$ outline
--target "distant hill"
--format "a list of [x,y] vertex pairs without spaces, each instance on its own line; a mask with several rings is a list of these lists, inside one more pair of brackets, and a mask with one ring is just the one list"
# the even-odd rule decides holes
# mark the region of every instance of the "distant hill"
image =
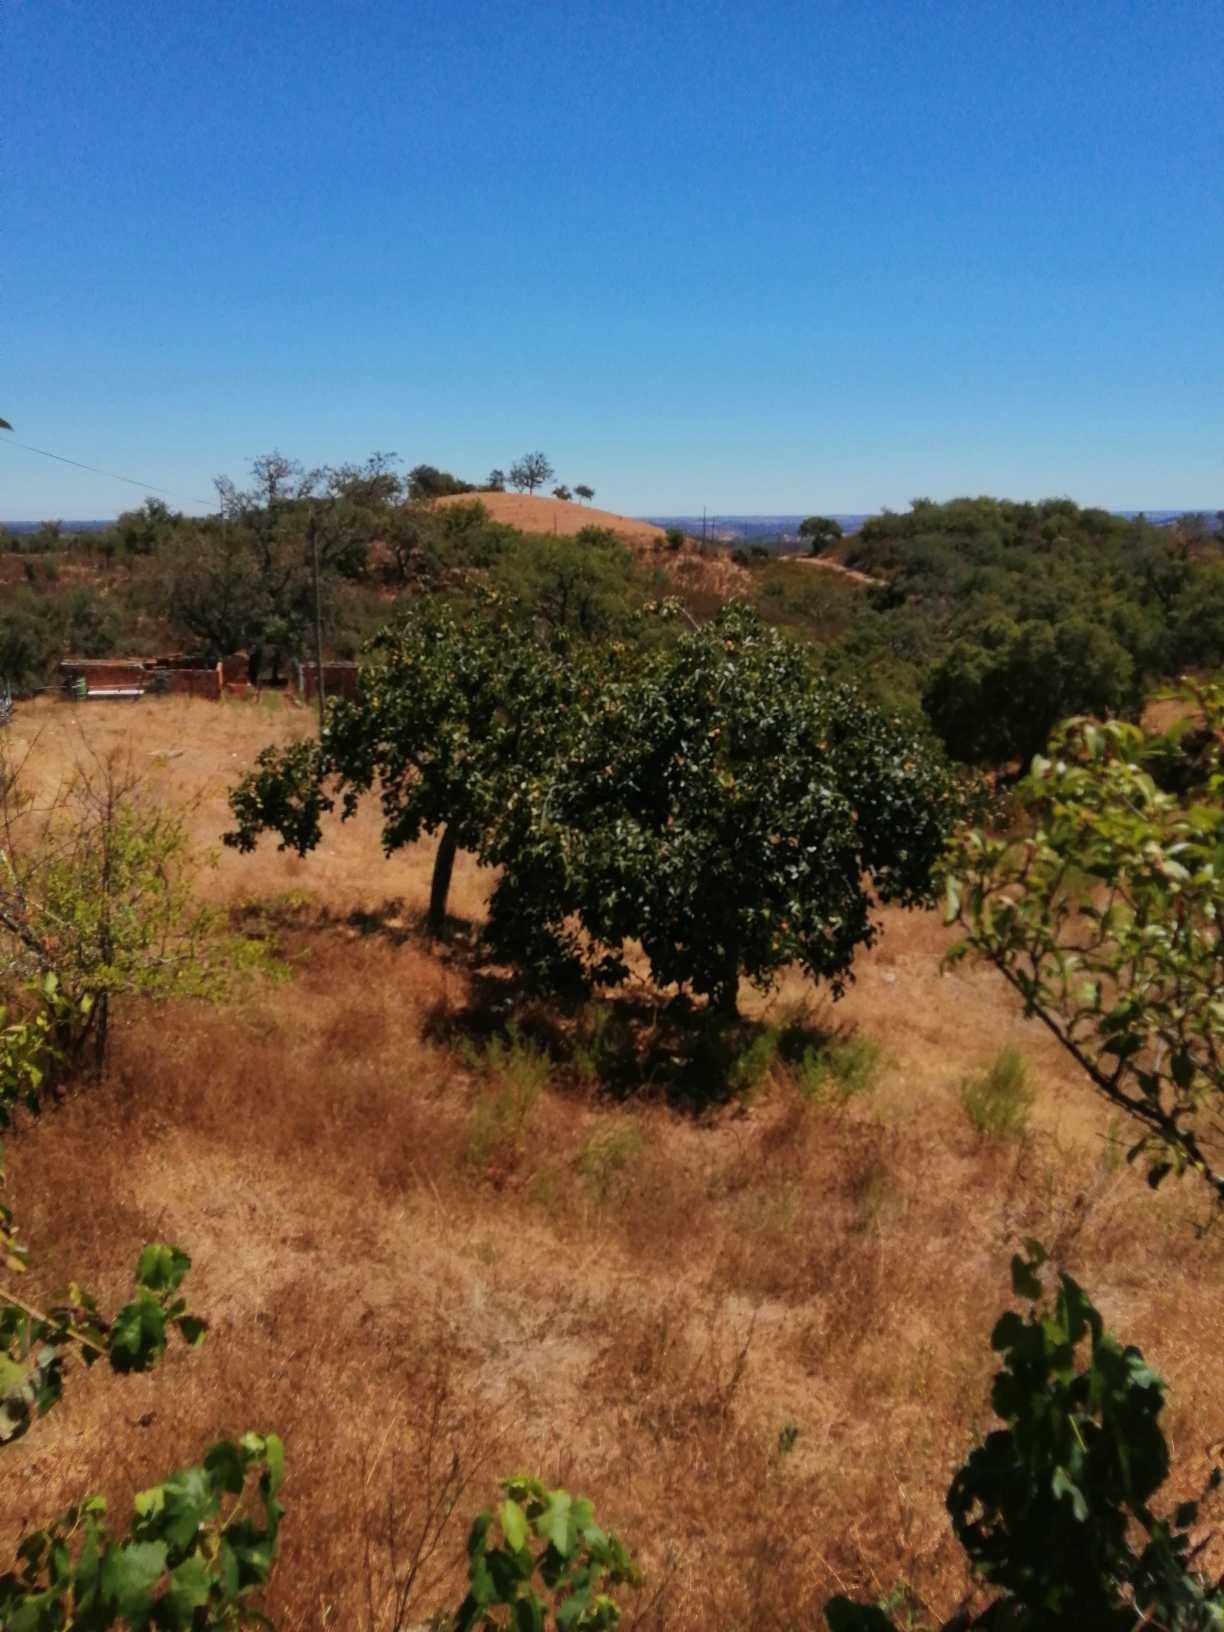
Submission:
[[[61,520],[60,525],[65,533],[83,533],[104,531],[113,526],[116,518],[102,519]],[[42,520],[38,521],[21,520],[23,521],[0,521],[0,528],[14,535],[34,533],[46,523]]]
[[436,501],[443,506],[480,501],[493,520],[526,532],[572,536],[585,527],[595,526],[609,529],[631,543],[644,544],[662,543],[664,535],[663,528],[648,522],[573,502],[547,497],[504,492],[478,492],[448,496]]

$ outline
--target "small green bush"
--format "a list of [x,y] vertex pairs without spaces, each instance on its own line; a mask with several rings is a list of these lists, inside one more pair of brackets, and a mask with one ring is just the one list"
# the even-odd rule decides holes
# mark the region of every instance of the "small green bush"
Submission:
[[733,1092],[743,1095],[749,1093],[761,1084],[768,1075],[778,1054],[780,1034],[775,1027],[761,1032],[740,1052],[732,1059],[727,1076],[728,1085]]
[[573,1066],[579,1078],[588,1085],[611,1086],[633,1074],[634,1062],[632,1037],[624,1017],[614,1005],[604,1001],[594,1000],[586,1005],[572,1051]]
[[874,1090],[880,1066],[879,1045],[866,1038],[853,1037],[806,1050],[796,1071],[799,1089],[804,1098],[812,1103],[843,1106],[853,1099]]
[[1029,1083],[1027,1064],[1022,1054],[1012,1046],[1001,1050],[984,1073],[964,1081],[961,1090],[962,1104],[976,1132],[982,1138],[1001,1141],[1020,1140],[1026,1133],[1035,1091]]
[[596,1131],[583,1143],[577,1158],[576,1166],[593,1200],[601,1206],[625,1190],[630,1165],[643,1148],[644,1141],[641,1132],[633,1122],[627,1120],[614,1122]]
[[513,1160],[522,1150],[526,1127],[536,1101],[550,1074],[551,1064],[544,1051],[523,1035],[516,1023],[511,1023],[504,1037],[495,1037],[482,1052],[471,1044],[464,1051],[467,1061],[486,1078],[469,1125],[466,1155],[473,1164],[483,1167],[499,1160]]

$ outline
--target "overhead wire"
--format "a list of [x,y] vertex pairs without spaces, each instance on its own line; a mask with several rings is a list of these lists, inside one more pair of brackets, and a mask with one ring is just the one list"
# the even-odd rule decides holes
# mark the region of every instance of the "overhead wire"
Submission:
[[0,438],[0,445],[35,453],[83,470],[100,475],[167,497],[194,504],[212,505],[215,500],[180,494],[149,483],[82,462],[54,452],[29,445],[7,436]]

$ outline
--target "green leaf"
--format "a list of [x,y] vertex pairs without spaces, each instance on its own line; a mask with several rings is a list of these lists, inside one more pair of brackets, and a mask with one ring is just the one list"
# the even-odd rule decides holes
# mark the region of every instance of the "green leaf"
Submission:
[[1031,1255],[1027,1258],[1017,1255],[1013,1256],[1011,1262],[1011,1274],[1012,1288],[1015,1295],[1033,1301],[1040,1299],[1043,1293],[1043,1286],[1037,1271],[1044,1260],[1045,1255],[1043,1250],[1039,1256]]
[[839,1594],[827,1603],[824,1614],[831,1632],[895,1632],[893,1621],[877,1606],[860,1605]]
[[526,1516],[518,1503],[508,1497],[501,1505],[500,1512],[501,1525],[508,1545],[515,1552],[519,1551],[526,1543],[528,1532]]
[[144,1371],[156,1363],[165,1352],[166,1342],[164,1314],[159,1304],[146,1293],[124,1307],[116,1317],[110,1333],[108,1351],[112,1369],[121,1373]]
[[1081,1490],[1071,1479],[1064,1468],[1060,1466],[1055,1469],[1052,1482],[1053,1494],[1058,1498],[1069,1497],[1076,1520],[1082,1523],[1087,1519],[1089,1510]]
[[568,1558],[570,1550],[569,1524],[571,1501],[569,1493],[562,1489],[555,1489],[548,1492],[548,1508],[536,1522],[537,1534],[549,1541],[557,1553],[563,1558]]
[[191,1257],[179,1248],[157,1243],[145,1245],[140,1254],[136,1268],[135,1277],[138,1283],[150,1291],[168,1293],[177,1290],[191,1265]]
[[167,1548],[164,1542],[126,1542],[110,1548],[104,1558],[100,1574],[102,1589],[114,1606],[118,1615],[137,1626],[142,1625],[149,1615],[153,1592],[166,1568]]
[[172,1625],[177,1623],[185,1628],[192,1627],[194,1612],[208,1604],[212,1578],[205,1562],[198,1554],[185,1559],[172,1570],[169,1586],[161,1603],[160,1612],[167,1617]]

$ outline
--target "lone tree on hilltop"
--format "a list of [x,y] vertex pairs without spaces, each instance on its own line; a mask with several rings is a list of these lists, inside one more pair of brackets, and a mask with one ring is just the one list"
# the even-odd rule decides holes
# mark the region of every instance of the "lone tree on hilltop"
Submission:
[[542,487],[554,477],[555,472],[544,452],[537,451],[524,455],[511,466],[508,479],[517,490],[533,494],[537,488]]
[[814,556],[820,555],[835,545],[843,536],[842,526],[834,519],[822,516],[809,516],[800,525],[798,531],[800,537],[808,543],[810,554]]
[[588,503],[595,497],[595,490],[587,484],[577,484],[574,489],[574,494],[579,501]]

